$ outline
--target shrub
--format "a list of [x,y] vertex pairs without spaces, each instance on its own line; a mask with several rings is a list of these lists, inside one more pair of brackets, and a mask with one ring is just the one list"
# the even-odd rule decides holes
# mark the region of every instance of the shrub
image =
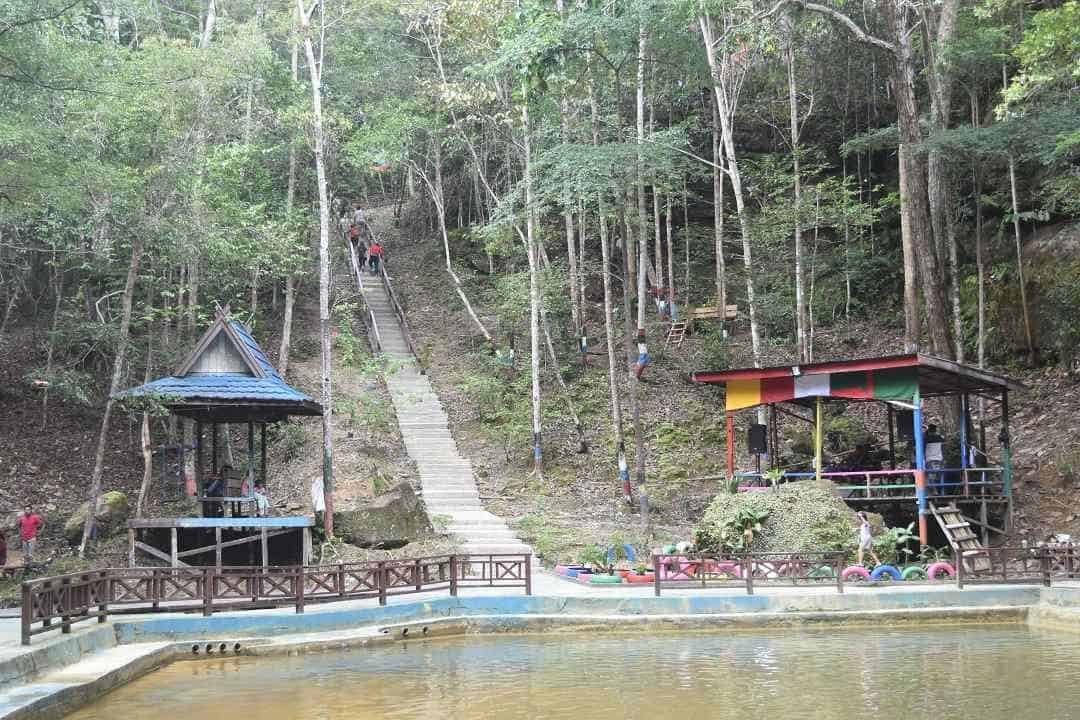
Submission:
[[837,496],[830,483],[807,481],[784,484],[771,492],[720,494],[712,501],[696,531],[697,544],[702,549],[713,553],[733,549],[732,529],[746,524],[746,519],[752,516],[762,518],[751,526],[760,526],[743,544],[746,550],[764,552],[841,550],[851,552],[856,548],[856,514]]

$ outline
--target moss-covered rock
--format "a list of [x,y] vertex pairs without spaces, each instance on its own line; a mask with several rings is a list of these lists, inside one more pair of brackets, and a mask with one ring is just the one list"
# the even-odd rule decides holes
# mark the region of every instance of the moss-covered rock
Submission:
[[[98,497],[94,514],[96,533],[98,537],[104,537],[123,529],[129,514],[129,502],[125,493],[118,491],[109,491]],[[63,533],[68,542],[74,545],[81,542],[83,529],[91,503],[87,501],[80,505],[64,524]]]
[[432,535],[434,531],[423,503],[407,483],[401,483],[389,491],[378,496],[368,503],[357,507],[337,510],[334,515],[334,532],[348,543],[363,548],[395,549]]
[[[838,496],[829,482],[800,481],[781,485],[773,491],[717,495],[707,509],[696,533],[698,545],[710,551],[722,551],[721,535],[724,528],[736,522],[736,518],[744,509],[767,514],[759,532],[755,533],[748,550],[762,552],[815,551],[840,550],[851,553],[857,548],[857,514]],[[876,536],[883,528],[882,518],[870,513],[870,520]]]

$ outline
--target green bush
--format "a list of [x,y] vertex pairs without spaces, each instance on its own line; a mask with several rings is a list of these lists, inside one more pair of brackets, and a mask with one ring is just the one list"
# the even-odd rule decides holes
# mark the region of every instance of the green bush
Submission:
[[839,550],[853,552],[857,544],[857,522],[855,512],[836,495],[829,482],[800,481],[786,484],[768,492],[720,494],[712,501],[696,531],[697,545],[706,551],[721,552],[732,548],[732,528],[745,526],[746,517],[762,518],[752,526],[761,525],[744,545],[746,550],[764,552],[811,551]]

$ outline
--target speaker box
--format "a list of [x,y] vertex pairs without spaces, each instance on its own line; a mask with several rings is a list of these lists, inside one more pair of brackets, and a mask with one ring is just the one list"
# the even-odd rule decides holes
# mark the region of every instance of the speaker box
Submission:
[[748,440],[749,452],[752,454],[767,454],[767,430],[766,425],[760,424],[753,424],[749,427],[748,434]]

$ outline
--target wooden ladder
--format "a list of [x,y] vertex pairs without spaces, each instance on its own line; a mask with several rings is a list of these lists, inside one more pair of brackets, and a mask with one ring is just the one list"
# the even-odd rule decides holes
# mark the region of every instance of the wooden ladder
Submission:
[[952,503],[940,508],[930,501],[929,506],[951,547],[956,549],[958,562],[963,562],[965,572],[972,572],[988,571],[992,569],[990,558],[984,553],[976,552],[984,548],[966,516]]
[[671,323],[667,333],[666,344],[675,347],[680,347],[687,333],[688,325],[686,321],[676,321]]

